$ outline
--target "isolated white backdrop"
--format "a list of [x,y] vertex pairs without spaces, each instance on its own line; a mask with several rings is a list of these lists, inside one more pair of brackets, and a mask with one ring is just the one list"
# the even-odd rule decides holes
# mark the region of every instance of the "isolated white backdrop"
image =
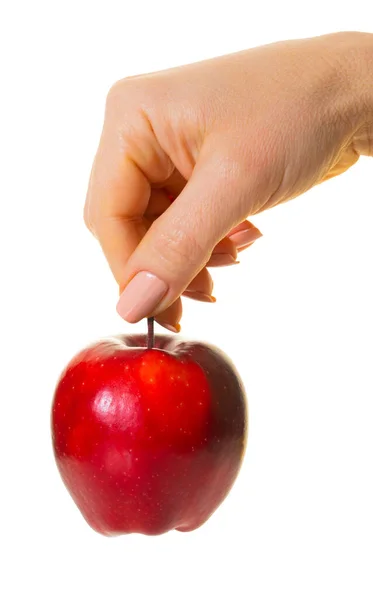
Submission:
[[104,334],[143,329],[143,324],[130,328],[115,313],[117,290],[97,244],[84,229],[82,212],[88,176],[100,132],[106,92],[112,83],[122,77],[194,61],[277,40],[344,30],[373,31],[373,16],[366,0],[355,0],[353,4],[329,1],[319,11],[315,4],[288,0],[280,2],[151,1],[57,1],[4,1],[0,9],[1,93],[0,97],[1,307],[0,351],[1,355],[0,443],[1,447],[1,544],[3,552],[0,594],[4,600],[33,599],[202,599],[218,597],[261,599],[371,599],[373,594],[373,507],[372,256],[372,191],[373,161],[363,159],[348,173],[309,192],[305,197],[253,219],[265,235],[242,258],[242,265],[215,271],[217,304],[213,307],[185,301],[184,334],[214,342],[230,355],[241,372],[249,394],[251,423],[247,455],[240,477],[227,501],[204,527],[192,534],[171,533],[159,538],[132,536],[107,540],[90,530],[66,493],[54,464],[50,442],[49,411],[55,382],[66,361],[81,347]]

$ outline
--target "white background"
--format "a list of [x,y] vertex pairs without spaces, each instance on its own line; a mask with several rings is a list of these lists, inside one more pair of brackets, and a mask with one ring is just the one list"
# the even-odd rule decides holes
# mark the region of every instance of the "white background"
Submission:
[[1,479],[1,545],[6,554],[1,566],[0,595],[4,600],[23,599],[115,600],[120,599],[204,600],[218,597],[259,599],[371,599],[373,595],[373,507],[372,254],[372,161],[364,158],[348,173],[309,192],[305,197],[253,219],[265,236],[243,256],[241,265],[216,271],[215,307],[185,301],[184,334],[216,343],[232,357],[242,375],[249,393],[251,423],[247,455],[240,477],[228,499],[208,523],[194,534],[171,533],[155,539],[135,535],[108,540],[90,530],[65,490],[54,465],[50,440],[49,413],[54,386],[61,369],[74,353],[93,339],[116,332],[143,330],[143,324],[130,329],[115,313],[117,290],[99,248],[83,226],[82,213],[88,175],[101,128],[105,96],[111,84],[124,76],[190,62],[285,38],[303,37],[341,30],[373,30],[373,16],[367,0],[345,3],[330,1],[317,8],[314,2],[181,1],[24,1],[2,2],[0,16],[1,93],[0,98],[1,390],[0,407]]

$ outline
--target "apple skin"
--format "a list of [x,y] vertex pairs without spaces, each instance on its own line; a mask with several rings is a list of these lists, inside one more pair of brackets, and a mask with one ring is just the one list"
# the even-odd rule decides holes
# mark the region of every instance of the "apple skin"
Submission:
[[184,341],[176,336],[156,335],[154,348],[146,349],[146,336],[127,335],[104,339],[80,352],[68,365],[58,382],[52,406],[52,435],[55,458],[63,481],[87,522],[97,532],[109,536],[132,533],[159,535],[171,530],[190,531],[199,527],[207,520],[226,497],[238,474],[245,450],[247,429],[247,407],[243,385],[231,361],[218,349],[206,344]]

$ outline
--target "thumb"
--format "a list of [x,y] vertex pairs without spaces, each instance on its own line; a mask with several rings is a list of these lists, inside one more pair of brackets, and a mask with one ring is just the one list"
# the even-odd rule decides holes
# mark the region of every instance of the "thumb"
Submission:
[[118,302],[117,311],[125,320],[132,323],[137,322],[143,318],[159,314],[167,308],[183,293],[190,283],[209,261],[214,248],[228,232],[245,218],[245,204],[244,197],[248,194],[247,185],[243,186],[231,167],[211,161],[202,167],[200,164],[195,167],[192,176],[182,192],[166,211],[154,222],[127,262],[121,285],[122,293]]

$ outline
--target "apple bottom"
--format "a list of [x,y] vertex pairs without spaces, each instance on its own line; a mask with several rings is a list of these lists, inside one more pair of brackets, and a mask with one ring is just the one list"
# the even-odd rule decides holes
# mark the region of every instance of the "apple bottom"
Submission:
[[[84,464],[73,458],[63,458],[57,462],[62,477],[73,498],[89,525],[99,533],[108,536],[114,536],[131,533],[139,533],[149,535],[159,535],[174,529],[184,532],[195,530],[205,522],[224,500],[237,477],[244,448],[241,440],[230,441],[228,445],[219,439],[207,442],[206,447],[182,454],[168,454],[157,452],[149,456],[148,451],[133,451],[116,450],[113,446],[108,447],[105,457],[105,464],[95,465]],[[127,482],[124,476],[124,467],[127,474]],[[78,491],[76,484],[79,479]],[[95,498],[94,505],[91,498]]]

